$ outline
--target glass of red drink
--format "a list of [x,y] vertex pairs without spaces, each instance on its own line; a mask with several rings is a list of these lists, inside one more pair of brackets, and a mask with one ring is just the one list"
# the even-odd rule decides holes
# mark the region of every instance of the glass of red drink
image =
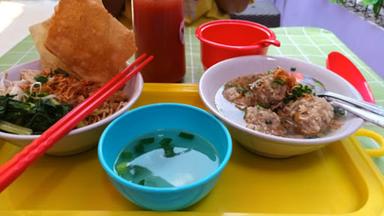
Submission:
[[154,60],[141,72],[145,82],[181,82],[185,73],[184,35],[183,0],[133,0],[133,15],[135,36],[138,49],[137,55],[141,55],[143,52],[155,56]]

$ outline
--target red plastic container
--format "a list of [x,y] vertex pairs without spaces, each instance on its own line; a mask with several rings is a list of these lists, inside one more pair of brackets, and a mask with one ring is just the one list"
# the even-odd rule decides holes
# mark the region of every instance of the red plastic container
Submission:
[[196,36],[200,41],[201,47],[201,58],[204,68],[206,69],[218,62],[229,58],[247,55],[266,55],[269,45],[274,45],[278,47],[280,46],[280,42],[276,38],[274,32],[264,26],[254,22],[239,20],[218,20],[205,23],[198,27],[195,32]]

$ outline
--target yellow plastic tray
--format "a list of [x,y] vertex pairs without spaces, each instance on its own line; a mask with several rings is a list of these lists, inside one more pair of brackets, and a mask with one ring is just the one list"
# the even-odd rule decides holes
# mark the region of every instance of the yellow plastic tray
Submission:
[[[360,145],[354,135],[344,140],[332,144],[327,147],[312,153],[287,159],[271,159],[260,157],[248,152],[235,142],[232,157],[215,188],[207,197],[197,204],[183,211],[173,213],[179,215],[302,215],[384,215],[384,180],[376,167],[367,153]],[[99,164],[96,149],[78,155],[67,157],[60,157],[44,156],[25,172],[22,176],[0,195],[0,216],[33,216],[37,215],[48,216],[54,215],[77,216],[94,216],[153,215],[161,213],[146,211],[137,207],[122,197],[114,188]],[[178,84],[146,84],[143,93],[136,106],[159,102],[178,102],[203,107],[198,95],[196,85]],[[0,164],[20,149],[10,144],[3,143],[0,147]],[[359,135],[368,136],[383,144],[383,137],[369,131],[360,131]],[[372,150],[369,154],[376,156],[383,155],[383,150]],[[162,213],[167,215],[171,213]]]

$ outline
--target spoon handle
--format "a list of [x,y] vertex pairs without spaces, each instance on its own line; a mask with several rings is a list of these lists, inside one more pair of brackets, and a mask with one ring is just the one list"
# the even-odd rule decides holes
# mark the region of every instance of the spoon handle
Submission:
[[369,122],[381,127],[384,127],[384,117],[360,108],[335,100],[331,100],[330,103],[334,106],[340,107],[353,114]]
[[321,95],[339,100],[350,104],[361,108],[371,112],[375,113],[379,115],[384,116],[384,108],[370,103],[358,100],[339,94],[332,92],[326,91],[321,94]]

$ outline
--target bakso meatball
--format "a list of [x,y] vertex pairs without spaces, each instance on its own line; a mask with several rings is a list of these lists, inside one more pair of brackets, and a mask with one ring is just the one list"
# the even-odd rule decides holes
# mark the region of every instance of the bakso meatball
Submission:
[[237,99],[243,96],[242,95],[239,91],[238,92],[236,87],[231,87],[229,88],[224,90],[223,94],[226,99],[232,102]]
[[227,88],[235,86],[239,87],[248,88],[249,84],[250,84],[257,80],[262,75],[260,74],[251,74],[253,75],[249,75],[238,77],[232,80],[225,84],[225,88]]
[[256,106],[252,107],[247,107],[244,117],[245,120],[248,128],[262,132],[275,135],[279,135],[279,136],[283,135],[287,132],[286,131],[282,125],[280,119],[280,117],[274,112],[269,109],[265,109],[259,106]]
[[288,73],[281,68],[277,68],[276,70],[271,73],[265,75],[261,77],[250,85],[250,88],[255,96],[256,101],[258,105],[268,108],[269,107],[277,104],[281,102],[285,97],[288,91],[294,86],[296,82],[294,78]]
[[229,101],[234,103],[238,106],[240,107],[253,106],[255,102],[253,93],[252,92],[249,87],[249,84],[253,82],[258,79],[260,75],[258,74],[256,74],[251,75],[239,77],[226,83],[224,87],[223,96]]
[[232,102],[241,107],[250,106],[254,104],[254,96],[250,90],[245,89],[241,87],[231,87],[224,90],[223,93],[224,98],[231,102]]
[[316,136],[324,132],[329,129],[333,119],[334,115],[333,107],[323,98],[322,98],[308,94],[296,100],[291,102],[284,107],[280,116],[282,117],[285,127],[294,129],[297,132],[303,135],[308,136]]

